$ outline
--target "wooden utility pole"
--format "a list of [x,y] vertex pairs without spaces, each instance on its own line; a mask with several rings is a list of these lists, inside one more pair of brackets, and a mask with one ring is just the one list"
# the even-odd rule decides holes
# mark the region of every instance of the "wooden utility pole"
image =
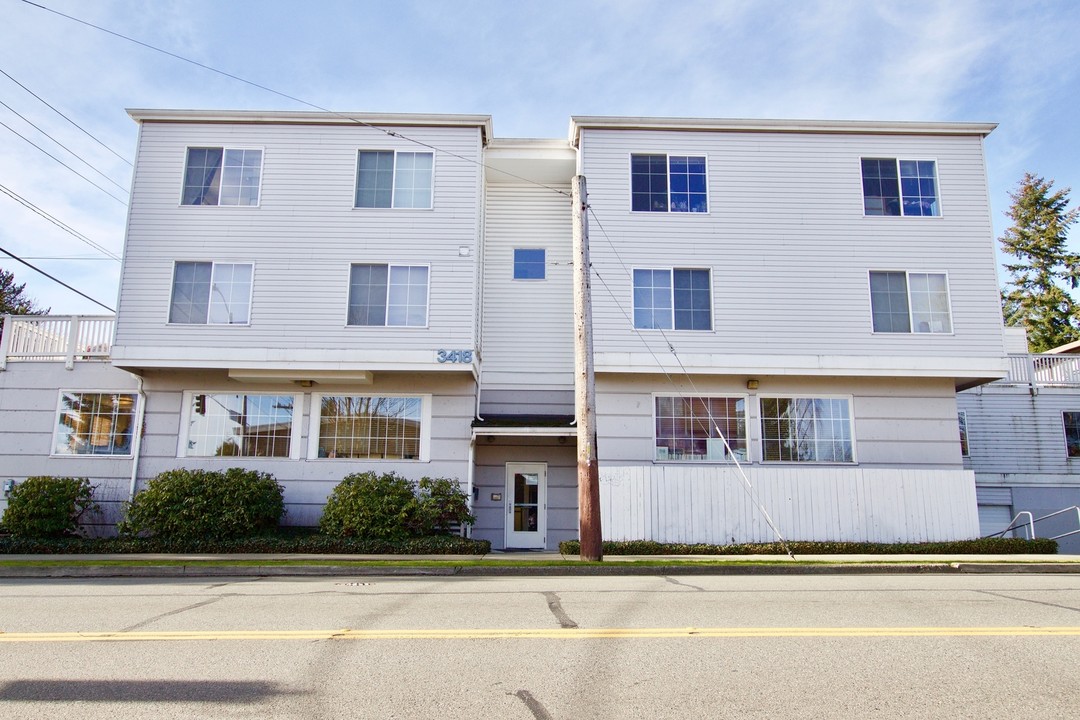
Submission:
[[590,561],[603,560],[600,508],[599,475],[596,447],[595,381],[592,332],[591,291],[589,249],[587,219],[587,196],[585,176],[578,175],[574,178],[572,188],[574,267],[575,352],[575,411],[577,426],[577,455],[580,559]]

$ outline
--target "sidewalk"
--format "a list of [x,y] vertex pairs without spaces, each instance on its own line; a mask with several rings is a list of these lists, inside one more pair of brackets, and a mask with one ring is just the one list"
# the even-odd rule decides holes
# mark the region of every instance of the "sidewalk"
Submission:
[[409,556],[389,555],[231,554],[0,555],[0,578],[165,577],[340,576],[563,576],[602,575],[774,575],[1014,573],[1080,573],[1080,555],[805,555],[794,558],[782,555],[701,556],[607,556],[603,563],[583,563],[575,556],[563,556],[556,552],[495,553],[484,556],[442,555]]

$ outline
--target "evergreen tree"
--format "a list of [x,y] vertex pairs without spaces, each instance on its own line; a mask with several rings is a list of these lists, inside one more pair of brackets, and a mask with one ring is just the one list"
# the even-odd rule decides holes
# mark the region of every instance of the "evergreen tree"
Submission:
[[3,322],[2,315],[7,314],[17,315],[30,314],[47,314],[50,310],[37,308],[35,301],[24,295],[25,284],[15,284],[14,274],[0,268],[0,335],[3,330]]
[[1069,251],[1067,244],[1068,228],[1077,221],[1080,209],[1068,210],[1070,188],[1053,191],[1053,182],[1027,172],[1010,196],[1013,202],[1006,214],[1014,223],[999,240],[1003,251],[1014,260],[1004,265],[1011,277],[1002,295],[1005,324],[1026,327],[1030,352],[1043,352],[1057,346],[1080,339],[1080,308],[1069,292],[1080,285],[1080,254]]

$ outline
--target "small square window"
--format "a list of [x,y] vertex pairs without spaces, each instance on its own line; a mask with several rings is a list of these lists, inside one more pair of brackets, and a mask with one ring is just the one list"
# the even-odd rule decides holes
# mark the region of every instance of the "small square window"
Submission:
[[527,249],[519,248],[514,250],[513,269],[513,279],[545,279],[546,273],[546,249]]

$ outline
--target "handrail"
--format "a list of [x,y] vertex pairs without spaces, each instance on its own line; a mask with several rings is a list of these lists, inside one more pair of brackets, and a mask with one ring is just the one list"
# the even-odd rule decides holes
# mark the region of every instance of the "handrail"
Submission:
[[1027,528],[1027,539],[1031,540],[1035,538],[1034,523],[1031,512],[1027,511],[1020,511],[1012,520],[1008,526],[1001,531],[983,537],[988,538],[1003,536],[1008,532],[1022,526],[1015,526],[1015,524],[1020,517],[1026,515],[1028,519]]
[[20,316],[4,315],[3,337],[0,341],[0,371],[4,370],[9,361],[55,361],[64,362],[67,369],[72,369],[75,361],[92,360],[109,360],[116,318],[112,316]]
[[1049,539],[1057,539],[1076,534],[1080,534],[1080,506],[1076,506],[1074,505],[1043,516],[1033,521],[1038,522],[1046,519],[1067,513],[1071,511],[1076,511],[1077,515],[1078,529],[1055,536]]
[[[1028,540],[1032,540],[1036,537],[1035,530],[1035,524],[1042,521],[1056,516],[1075,511],[1077,516],[1078,529],[1067,532],[1048,538],[1054,540],[1074,535],[1080,534],[1080,506],[1074,505],[1042,516],[1035,519],[1030,511],[1019,511],[1007,527],[999,532],[984,536],[986,538],[1002,536],[1006,533],[1019,527],[1025,527],[1028,535]],[[1016,526],[1015,524],[1020,517],[1026,515],[1028,519],[1027,525]]]

